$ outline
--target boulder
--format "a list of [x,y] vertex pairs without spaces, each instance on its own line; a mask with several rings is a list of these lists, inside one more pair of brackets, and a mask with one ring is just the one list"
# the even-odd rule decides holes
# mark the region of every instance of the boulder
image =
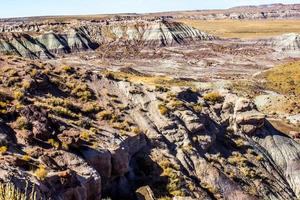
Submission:
[[78,181],[76,186],[66,192],[67,197],[71,196],[75,199],[82,200],[101,200],[101,178],[99,173],[95,169],[90,166],[81,158],[74,154],[68,152],[62,151],[57,151],[48,155],[53,158],[56,163],[61,167],[66,167],[70,170],[74,172],[74,175]]

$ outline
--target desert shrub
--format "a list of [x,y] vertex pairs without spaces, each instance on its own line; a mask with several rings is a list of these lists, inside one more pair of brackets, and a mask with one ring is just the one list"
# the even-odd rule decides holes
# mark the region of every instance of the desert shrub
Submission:
[[45,167],[46,166],[40,165],[39,166],[34,173],[34,175],[35,175],[37,179],[42,180],[44,180],[46,177],[48,173],[48,172]]
[[109,111],[103,111],[99,113],[98,116],[100,120],[111,120],[113,116],[113,114]]
[[30,161],[31,159],[32,158],[28,155],[23,155],[21,159],[25,161]]
[[89,88],[87,84],[81,83],[78,82],[71,92],[72,95],[74,95],[79,98],[86,101],[92,98],[92,93]]
[[83,131],[80,135],[81,138],[87,141],[89,140],[90,135],[88,131]]
[[237,152],[233,152],[231,156],[228,158],[228,162],[233,165],[244,166],[246,165],[247,161],[247,159],[241,155],[241,154]]
[[182,151],[190,154],[192,153],[194,149],[192,145],[193,144],[186,144],[182,146],[181,147]]
[[110,73],[108,73],[104,76],[108,79],[113,80],[115,79],[114,74]]
[[125,121],[121,123],[115,123],[113,126],[113,128],[126,131],[130,131],[129,125],[127,121]]
[[179,169],[179,167],[167,160],[162,160],[159,164],[160,166],[163,170],[162,176],[164,176],[168,177],[168,182],[166,187],[169,194],[173,196],[184,196],[184,194],[182,190],[183,180],[178,171]]
[[245,140],[241,138],[237,138],[239,139],[235,139],[234,141],[237,147],[241,147],[245,145]]
[[58,149],[60,145],[59,142],[58,142],[53,139],[48,139],[48,143],[53,147],[57,149]]
[[220,193],[219,192],[215,186],[209,183],[201,183],[202,187],[206,189],[213,194],[216,199],[220,199],[221,198],[217,198],[215,197],[219,197]]
[[69,144],[62,142],[62,144],[61,145],[64,150],[69,150]]
[[30,88],[31,84],[30,81],[26,80],[23,80],[22,83],[22,88],[26,90]]
[[117,78],[113,73],[114,72],[108,72],[105,76],[107,79],[116,81],[120,81],[121,80]]
[[223,98],[219,93],[215,92],[211,92],[206,94],[203,96],[203,98],[206,102],[207,101],[214,103],[217,103],[222,101],[223,99]]
[[25,95],[23,91],[19,90],[15,90],[17,91],[14,91],[13,95],[16,100],[21,100],[24,96]]
[[19,129],[27,129],[27,130],[31,128],[31,124],[27,119],[26,117],[20,116],[22,117],[18,117],[16,121],[16,127]]
[[75,113],[74,113],[68,109],[60,106],[56,106],[58,107],[51,107],[51,110],[58,115],[66,117],[75,118],[79,118],[80,116]]
[[69,73],[73,73],[74,71],[74,69],[70,66],[65,65],[65,66],[62,67],[62,70],[65,72]]
[[160,92],[164,93],[162,92],[167,92],[170,90],[168,88],[161,86],[155,86],[155,91]]
[[171,101],[170,104],[169,104],[172,109],[178,109],[183,107],[184,105],[184,103],[182,101],[175,99]]
[[177,98],[177,94],[176,94],[172,92],[168,92],[167,97],[167,99],[174,100],[178,99]]
[[140,128],[136,127],[135,127],[131,129],[131,132],[135,133],[137,135],[142,133],[142,130]]
[[196,104],[192,106],[192,107],[194,111],[194,112],[198,113],[202,112],[203,106],[200,104]]
[[0,149],[0,154],[2,155],[6,153],[8,149],[8,147],[6,146],[1,146]]
[[7,112],[7,103],[2,101],[0,101],[0,115],[1,113],[4,114]]
[[30,73],[31,78],[32,77],[35,77],[37,75],[38,71],[36,69],[32,69]]
[[8,86],[12,86],[20,82],[21,80],[21,78],[20,77],[16,77],[10,76],[12,77],[9,77],[5,84]]
[[142,90],[134,89],[132,90],[130,90],[129,93],[133,95],[144,95],[144,92]]
[[169,112],[168,106],[167,108],[165,105],[161,104],[159,105],[158,106],[159,112],[163,115],[167,115]]
[[47,103],[53,106],[60,106],[65,107],[72,110],[76,110],[80,109],[76,107],[70,100],[66,99],[59,98],[55,97],[52,97],[47,99]]
[[90,128],[92,124],[92,120],[90,118],[86,117],[81,117],[80,120],[79,120],[75,122],[76,124],[77,125],[83,128],[88,129]]
[[251,169],[248,167],[240,167],[239,169],[241,173],[243,176],[252,178],[256,176],[255,172]]
[[81,81],[77,81],[76,79],[72,79],[67,77],[64,78],[67,79],[63,85],[62,82],[63,81],[57,81],[57,83],[55,83],[61,87],[59,88],[63,88],[62,89],[66,90],[71,93],[72,96],[79,98],[84,101],[90,100],[93,96],[93,94],[89,87],[85,82]]
[[264,160],[263,156],[259,155],[258,154],[255,158],[256,160],[260,162]]
[[99,103],[87,103],[83,105],[82,111],[85,113],[96,113],[100,111],[101,109],[101,107],[97,104]]

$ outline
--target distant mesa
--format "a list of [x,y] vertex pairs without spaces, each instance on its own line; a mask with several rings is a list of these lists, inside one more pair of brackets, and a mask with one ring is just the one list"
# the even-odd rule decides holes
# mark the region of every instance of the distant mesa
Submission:
[[0,27],[0,52],[7,54],[16,54],[20,56],[32,58],[53,58],[57,55],[82,51],[94,50],[104,45],[121,45],[125,44],[143,47],[160,47],[178,45],[184,45],[195,42],[205,40],[213,40],[217,38],[185,24],[167,20],[157,20],[153,21],[137,20],[130,20],[128,21],[96,22],[89,21],[77,23],[37,24],[20,25],[11,27],[7,26]]

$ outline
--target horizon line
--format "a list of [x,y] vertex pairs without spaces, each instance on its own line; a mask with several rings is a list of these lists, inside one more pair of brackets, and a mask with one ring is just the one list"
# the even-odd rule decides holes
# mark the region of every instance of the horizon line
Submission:
[[8,17],[0,17],[0,20],[14,19],[31,18],[38,18],[38,17],[42,18],[61,17],[76,17],[91,16],[112,15],[141,15],[158,14],[163,13],[182,12],[190,12],[215,11],[227,10],[235,8],[244,7],[255,7],[273,5],[282,5],[286,6],[291,5],[300,5],[300,3],[286,3],[288,4],[282,3],[273,3],[269,4],[254,4],[246,5],[248,4],[236,6],[224,8],[201,9],[196,9],[176,10],[165,10],[149,12],[123,12],[117,13],[119,12],[114,13],[114,12],[101,13],[73,14],[67,14],[39,15],[24,16]]

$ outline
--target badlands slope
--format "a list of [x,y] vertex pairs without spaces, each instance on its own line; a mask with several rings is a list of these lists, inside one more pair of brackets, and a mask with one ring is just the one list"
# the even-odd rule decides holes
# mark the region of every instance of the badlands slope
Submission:
[[98,19],[38,19],[34,23],[21,19],[13,19],[2,22],[0,30],[0,160],[0,199],[34,199],[93,200],[102,199],[125,200],[163,200],[242,199],[292,200],[300,198],[300,121],[297,117],[300,110],[297,70],[299,66],[299,35],[293,34],[255,40],[223,39],[207,34],[195,28],[169,19],[145,16],[147,20],[125,15],[125,18]]

